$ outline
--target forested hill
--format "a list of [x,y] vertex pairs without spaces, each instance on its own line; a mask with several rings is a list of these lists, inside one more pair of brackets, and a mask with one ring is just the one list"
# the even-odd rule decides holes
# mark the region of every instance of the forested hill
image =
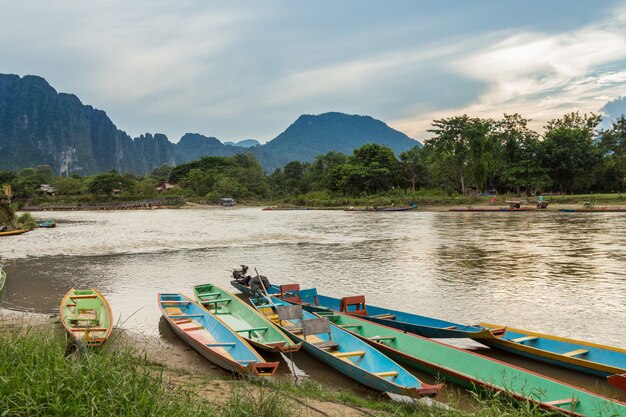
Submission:
[[291,161],[297,160],[309,162],[314,160],[316,156],[325,154],[331,151],[349,154],[355,149],[369,143],[375,143],[390,147],[396,154],[405,151],[421,144],[402,133],[391,128],[383,122],[368,116],[351,115],[335,112],[331,112],[318,115],[302,115],[282,133],[260,148],[256,149],[259,160],[266,171],[272,168],[282,167]]
[[331,113],[301,116],[279,136],[264,145],[255,145],[255,141],[244,141],[234,145],[224,144],[215,138],[192,133],[185,134],[177,144],[171,143],[165,135],[147,133],[134,139],[116,127],[104,111],[83,104],[75,95],[58,92],[41,77],[0,74],[0,170],[14,170],[41,165],[50,165],[56,174],[73,174],[85,175],[112,170],[145,174],[165,163],[174,165],[191,161],[203,156],[228,156],[251,151],[257,156],[266,173],[293,160],[310,162],[318,155],[333,151],[349,154],[355,149],[367,143],[376,143],[389,146],[396,154],[421,144],[372,117]]

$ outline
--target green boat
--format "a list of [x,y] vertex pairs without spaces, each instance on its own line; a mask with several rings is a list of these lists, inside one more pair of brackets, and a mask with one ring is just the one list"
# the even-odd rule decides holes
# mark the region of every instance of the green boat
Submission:
[[545,376],[474,353],[419,336],[405,333],[392,328],[340,313],[322,314],[327,317],[334,323],[347,330],[376,347],[393,359],[446,380],[471,389],[479,389],[506,393],[519,400],[532,402],[544,409],[563,413],[574,416],[601,416],[622,417],[626,416],[626,404],[567,384]]
[[234,295],[213,284],[205,284],[193,287],[194,296],[199,304],[216,316],[224,323],[243,337],[254,346],[267,351],[288,353],[298,351],[302,344],[294,342],[268,319],[261,315],[253,308]]
[[87,289],[77,289],[71,288],[62,300],[60,306],[60,320],[62,324],[71,338],[85,343],[89,346],[98,346],[103,344],[109,337],[112,331],[112,312],[109,304],[105,297],[95,288]]
[[0,265],[0,290],[1,292],[4,287],[6,279],[6,274],[2,267],[2,265]]

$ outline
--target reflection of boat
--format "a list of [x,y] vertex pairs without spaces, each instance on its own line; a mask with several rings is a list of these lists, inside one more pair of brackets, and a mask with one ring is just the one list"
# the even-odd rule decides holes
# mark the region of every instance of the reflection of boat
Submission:
[[470,207],[472,206],[464,208],[456,208],[448,209],[448,211],[453,212],[490,212],[488,213],[495,212],[523,212],[532,211],[536,209],[530,208],[516,208],[494,207]]
[[30,230],[24,229],[19,229],[17,230],[5,231],[1,231],[0,234],[0,236],[4,236],[17,235],[25,233],[29,231]]
[[417,378],[385,355],[342,328],[333,325],[325,318],[321,318],[303,310],[300,305],[292,305],[273,296],[270,300],[263,297],[250,299],[257,310],[273,321],[289,334],[292,339],[303,344],[303,348],[311,355],[345,375],[364,385],[382,392],[388,392],[417,398],[427,395],[435,395],[442,386],[424,384]]
[[1,292],[4,287],[6,279],[6,274],[2,267],[2,265],[0,265],[0,290]]
[[49,219],[39,222],[38,223],[38,227],[43,228],[51,228],[56,227],[56,223],[53,220]]
[[564,209],[559,209],[560,212],[571,212],[590,213],[594,213],[617,212],[626,212],[626,208],[620,207],[600,207],[596,208],[592,208],[570,209],[562,208]]
[[393,206],[389,207],[368,207],[360,209],[352,208],[345,209],[344,211],[355,211],[378,212],[393,212],[408,211],[413,210],[417,208],[416,204],[411,205],[413,206],[405,207],[397,207]]
[[279,362],[267,362],[241,337],[215,316],[188,298],[180,294],[164,294],[158,293],[159,306],[163,315],[174,332],[187,344],[207,359],[222,368],[237,373],[258,376],[270,376],[274,374]]
[[298,350],[301,345],[295,343],[269,320],[236,296],[212,284],[194,286],[193,291],[197,302],[202,305],[213,314],[219,315],[219,319],[257,348],[278,352],[293,352]]
[[[476,339],[481,343],[491,347],[508,351],[519,355],[603,377],[622,374],[626,374],[626,350],[614,347],[538,333],[514,328],[507,327],[505,332],[499,335],[492,335],[486,338]],[[489,329],[501,329],[501,326],[485,323],[479,324]],[[611,381],[618,382],[619,378],[615,378]]]
[[626,404],[587,391],[539,374],[483,356],[479,354],[418,336],[342,313],[334,313],[327,317],[335,324],[349,331],[394,359],[400,362],[474,390],[484,389],[510,395],[518,400],[534,402],[541,408],[576,416],[626,416]]
[[76,340],[85,342],[90,346],[95,346],[103,344],[111,334],[112,328],[112,314],[110,306],[104,296],[94,288],[85,290],[79,290],[72,288],[61,301],[60,310],[61,322],[70,336]]
[[281,298],[285,297],[289,301],[302,303],[305,310],[316,313],[331,311],[342,312],[359,316],[367,320],[382,324],[407,332],[433,338],[461,338],[470,337],[475,338],[488,337],[492,335],[490,331],[480,326],[471,326],[389,309],[365,304],[365,299],[364,295],[345,297],[340,299],[317,294],[316,288],[300,290],[298,284],[291,284],[284,286],[272,285],[269,291]]

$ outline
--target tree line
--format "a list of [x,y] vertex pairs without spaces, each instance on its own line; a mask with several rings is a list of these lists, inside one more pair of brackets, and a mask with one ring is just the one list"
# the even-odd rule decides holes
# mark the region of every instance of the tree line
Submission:
[[499,120],[487,118],[473,118],[466,115],[434,120],[429,131],[433,136],[423,145],[395,155],[391,149],[377,144],[369,144],[356,149],[349,155],[333,152],[317,156],[313,162],[294,161],[268,175],[251,152],[230,157],[206,157],[174,167],[166,165],[154,169],[150,175],[141,176],[113,171],[85,177],[74,175],[67,177],[56,176],[48,165],[16,171],[0,171],[0,185],[10,184],[16,198],[34,198],[42,195],[41,184],[51,184],[57,196],[92,196],[128,198],[150,198],[158,195],[157,185],[167,182],[176,185],[162,193],[212,200],[227,197],[254,200],[270,200],[316,192],[351,197],[382,194],[392,191],[410,194],[422,189],[443,190],[451,195],[493,191],[504,192],[529,193],[550,191],[568,193],[599,192],[623,192],[626,172],[626,119],[623,115],[607,129],[599,129],[601,116],[576,112],[548,122],[542,135],[528,127],[529,121],[518,114],[505,115]]

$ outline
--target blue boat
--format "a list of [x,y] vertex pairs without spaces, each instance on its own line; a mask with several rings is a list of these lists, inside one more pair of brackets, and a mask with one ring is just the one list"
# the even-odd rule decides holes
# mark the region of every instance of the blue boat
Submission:
[[[394,310],[365,304],[365,297],[361,295],[339,299],[318,294],[316,288],[300,290],[298,283],[286,285],[273,285],[268,289],[268,293],[291,302],[302,303],[305,310],[312,312],[326,312],[331,311],[342,312],[358,316],[373,322],[391,327],[407,332],[430,338],[490,338],[494,335],[502,334],[504,329],[486,329],[481,326],[471,326]],[[250,288],[232,280],[231,284],[246,294],[251,295]]]
[[436,394],[442,386],[424,384],[419,379],[382,353],[346,330],[331,324],[327,318],[320,317],[303,310],[301,305],[294,305],[274,297],[250,298],[254,308],[279,326],[297,343],[302,343],[303,349],[316,358],[332,367],[343,374],[360,383],[381,392],[389,392],[416,398]]
[[[626,373],[626,350],[620,348],[524,330],[506,327],[506,332],[500,336],[493,336],[489,338],[483,338],[477,341],[491,347],[504,350],[512,353],[597,376],[608,377],[610,383],[621,388],[626,389],[623,378]],[[479,323],[486,328],[501,328],[502,326],[486,323]]]
[[187,344],[207,359],[222,368],[232,372],[255,376],[272,376],[279,364],[278,362],[267,362],[242,338],[212,314],[182,294],[164,294],[158,293],[158,300],[159,306],[163,315],[175,333]]

